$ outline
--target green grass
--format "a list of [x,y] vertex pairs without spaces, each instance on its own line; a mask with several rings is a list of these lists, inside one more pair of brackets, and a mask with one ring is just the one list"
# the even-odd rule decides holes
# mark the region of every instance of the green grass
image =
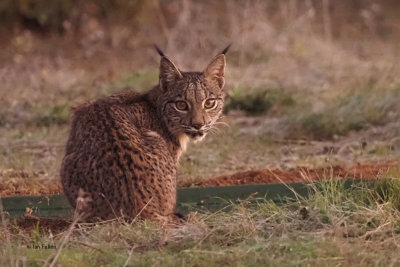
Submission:
[[400,88],[389,90],[383,90],[371,89],[371,93],[361,90],[334,101],[329,105],[317,112],[292,114],[287,122],[290,128],[287,134],[291,137],[305,137],[311,139],[331,139],[337,135],[345,135],[352,131],[358,131],[366,128],[370,126],[378,126],[386,124],[393,119],[393,113],[396,112],[400,98]]
[[[376,182],[374,188],[371,192],[373,196],[374,200],[375,199],[380,203],[384,203],[388,202],[398,210],[400,210],[400,179],[384,179]],[[395,168],[390,171],[389,175],[393,177],[400,177],[400,168]]]
[[157,84],[158,82],[158,69],[150,69],[148,70],[143,70],[136,72],[132,74],[125,75],[120,78],[120,83],[124,86],[130,87],[134,89],[136,91],[146,91]]
[[[23,171],[21,172],[36,173],[34,176],[38,176],[50,178],[58,178],[59,170],[64,151],[64,147],[67,140],[67,134],[69,130],[67,125],[57,125],[41,126],[33,125],[31,126],[19,127],[14,129],[0,128],[0,171],[10,169],[16,172]],[[7,182],[6,177],[0,177],[4,179],[2,182]]]
[[[400,158],[399,147],[382,135],[368,139],[366,149],[352,145],[354,135],[337,143],[326,139],[378,126],[397,120],[400,89],[375,89],[398,87],[399,68],[395,65],[399,52],[391,48],[397,43],[387,38],[367,39],[357,37],[357,49],[335,38],[330,42],[310,30],[317,21],[295,12],[288,17],[285,11],[293,8],[284,4],[271,11],[283,25],[278,25],[273,17],[264,15],[271,3],[251,5],[234,4],[224,18],[215,6],[193,1],[189,6],[192,17],[187,24],[174,28],[169,9],[161,5],[171,35],[176,36],[166,52],[173,58],[178,55],[186,63],[197,65],[197,56],[205,57],[220,46],[211,39],[234,29],[247,29],[245,41],[237,43],[227,55],[227,90],[235,85],[231,99],[227,99],[227,111],[240,110],[253,119],[235,114],[227,120],[230,128],[220,130],[220,134],[210,135],[200,144],[191,145],[181,159],[178,179],[201,178],[252,169],[326,166],[330,164],[351,164],[362,161],[383,161]],[[378,181],[373,188],[359,188],[352,191],[343,190],[339,181],[322,183],[322,191],[282,206],[267,202],[253,206],[233,205],[233,210],[192,215],[190,222],[176,229],[163,229],[150,222],[139,222],[131,226],[115,222],[103,225],[81,225],[69,240],[58,260],[61,266],[120,266],[124,264],[131,250],[130,265],[202,266],[206,265],[255,266],[265,265],[280,266],[348,266],[352,265],[373,266],[400,265],[398,253],[400,240],[399,181],[394,179]],[[44,178],[59,183],[59,170],[68,131],[69,107],[129,88],[141,93],[157,83],[157,64],[148,56],[146,45],[149,31],[139,29],[121,30],[110,24],[104,30],[104,40],[89,42],[85,33],[81,40],[43,36],[24,30],[12,36],[2,36],[10,45],[3,45],[0,57],[5,62],[1,70],[4,75],[2,102],[3,109],[0,113],[0,183],[21,184],[34,193]],[[15,228],[9,233],[2,224],[0,231],[0,265],[17,265],[40,266],[56,251],[27,249],[26,244],[38,243],[59,245],[61,234],[35,231],[27,233]],[[159,20],[147,20],[156,8],[153,4],[144,9],[144,14],[135,25],[159,25]],[[21,15],[38,22],[43,10],[41,5]],[[298,144],[284,141],[285,137],[325,141]],[[53,19],[41,18],[41,26],[53,28]],[[162,27],[153,27],[152,36],[163,36]],[[132,11],[137,1],[123,11],[132,20]],[[200,18],[208,24],[191,23]],[[195,35],[193,44],[183,45]],[[238,19],[245,13],[252,14],[248,18]],[[279,122],[268,125],[270,117]],[[342,28],[355,29],[344,23]],[[399,172],[393,172],[393,178],[399,177]],[[346,89],[355,87],[350,95]],[[106,25],[100,20],[100,30]],[[274,129],[264,129],[264,123]],[[383,140],[376,144],[374,138]],[[216,17],[222,23],[214,23]],[[269,134],[277,131],[276,137]],[[54,13],[54,7],[47,10]]]
[[32,119],[30,123],[34,124],[38,126],[43,126],[58,125],[67,124],[69,120],[70,110],[70,106],[65,104],[63,105],[56,105],[38,110]]
[[[347,266],[351,265],[374,266],[400,265],[400,256],[397,252],[400,240],[400,212],[399,208],[400,180],[397,168],[391,173],[384,175],[390,178],[380,180],[374,185],[344,189],[343,182],[331,180],[329,175],[318,191],[311,185],[309,196],[278,205],[272,202],[259,201],[255,204],[232,204],[232,210],[212,213],[197,213],[191,214],[187,223],[174,228],[163,228],[149,221],[139,221],[133,224],[129,224],[116,221],[103,224],[80,224],[62,250],[57,262],[62,266],[122,266],[130,258],[128,262],[133,266],[218,266],[222,265],[235,266],[257,266],[261,265],[284,266]],[[0,235],[2,256],[0,262],[3,266],[10,258],[27,262],[29,266],[41,266],[48,259],[55,255],[56,250],[32,249],[26,245],[39,244],[49,244],[58,246],[62,236],[41,232],[36,229],[28,233],[15,229],[10,232],[2,230]],[[7,239],[11,240],[11,246],[4,242]],[[382,192],[382,182],[385,188]]]
[[296,103],[293,97],[282,89],[263,89],[259,88],[251,90],[250,94],[248,88],[244,88],[237,86],[232,90],[232,95],[227,102],[225,106],[225,111],[227,112],[231,110],[241,110],[245,112],[250,115],[258,115],[265,114],[273,108],[278,109],[283,109],[294,106]]
[[110,83],[102,84],[101,96],[108,96],[119,92],[123,90],[132,90],[138,92],[146,92],[154,86],[158,84],[158,69],[152,69],[150,68],[146,70],[142,70],[132,73],[126,73],[118,75],[116,79]]

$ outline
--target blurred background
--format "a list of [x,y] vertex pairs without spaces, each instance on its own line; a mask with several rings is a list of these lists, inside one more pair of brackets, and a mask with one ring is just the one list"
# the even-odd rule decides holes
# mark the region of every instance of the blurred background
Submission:
[[132,0],[1,0],[0,8],[0,176],[11,181],[28,177],[58,180],[58,172],[68,134],[68,123],[71,106],[127,89],[143,92],[157,84],[159,57],[152,46],[154,42],[183,70],[202,70],[211,58],[233,41],[232,47],[227,56],[226,88],[228,95],[224,117],[229,126],[221,129],[219,134],[208,136],[205,142],[193,146],[181,160],[180,179],[199,178],[257,168],[290,168],[298,166],[315,167],[330,164],[347,164],[395,160],[400,156],[400,64],[400,2],[395,0],[306,0],[266,1]]

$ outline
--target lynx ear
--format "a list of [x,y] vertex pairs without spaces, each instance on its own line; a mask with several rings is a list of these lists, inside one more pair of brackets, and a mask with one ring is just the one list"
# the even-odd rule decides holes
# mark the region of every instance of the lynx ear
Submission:
[[183,78],[182,74],[181,73],[174,63],[169,59],[167,57],[163,56],[161,59],[160,64],[160,75],[159,73],[160,82],[162,85],[168,83],[168,82],[172,82],[177,80]]
[[221,89],[224,85],[225,81],[224,76],[226,63],[225,56],[224,54],[220,54],[215,57],[212,60],[209,64],[204,71],[204,76],[207,81],[212,82],[217,82],[218,85]]

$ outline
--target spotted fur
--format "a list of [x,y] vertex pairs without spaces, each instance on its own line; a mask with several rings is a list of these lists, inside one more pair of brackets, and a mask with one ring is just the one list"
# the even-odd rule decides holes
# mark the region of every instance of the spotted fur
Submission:
[[145,94],[126,92],[85,104],[75,109],[72,119],[72,125],[61,170],[61,179],[65,194],[73,207],[77,207],[77,199],[82,192],[86,194],[88,201],[80,211],[89,219],[95,218],[108,219],[121,216],[130,219],[138,216],[165,222],[177,219],[174,213],[176,202],[176,170],[179,157],[190,140],[201,140],[215,124],[222,111],[225,94],[224,90],[225,54],[220,54],[215,57],[203,72],[184,72],[178,69],[173,62],[161,52],[159,84]]

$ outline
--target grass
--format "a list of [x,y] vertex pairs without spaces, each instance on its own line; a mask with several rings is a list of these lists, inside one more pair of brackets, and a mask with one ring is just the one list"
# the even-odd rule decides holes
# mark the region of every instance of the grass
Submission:
[[158,82],[158,69],[152,69],[148,70],[143,70],[136,72],[132,74],[125,75],[120,78],[120,82],[123,86],[127,86],[133,88],[133,90],[138,91],[146,91],[157,84]]
[[248,90],[238,86],[233,89],[232,94],[225,106],[225,112],[229,112],[231,110],[241,110],[245,112],[249,115],[258,115],[265,114],[272,109],[283,109],[294,106],[296,103],[292,96],[288,93],[281,89],[253,89],[251,93],[247,92]]
[[142,70],[133,73],[121,74],[110,80],[104,81],[98,86],[92,85],[80,85],[88,88],[77,90],[75,84],[71,85],[66,89],[82,95],[78,97],[75,95],[69,96],[61,94],[60,96],[52,96],[51,99],[46,99],[47,95],[31,104],[28,100],[19,99],[19,101],[15,101],[18,105],[0,112],[0,126],[7,126],[10,128],[29,126],[48,127],[55,125],[66,125],[69,121],[71,107],[84,102],[117,93],[123,90],[133,90],[139,92],[147,91],[157,84],[158,80],[158,71],[154,69],[150,69],[146,71]]
[[36,115],[32,118],[31,123],[38,125],[36,126],[41,126],[60,125],[68,123],[69,119],[70,112],[70,108],[69,105],[63,104],[65,105],[56,105],[49,108],[46,108],[42,111],[38,111]]
[[[36,176],[45,177],[48,179],[54,179],[58,177],[61,160],[63,156],[65,143],[67,139],[68,129],[67,125],[57,125],[41,126],[33,125],[31,126],[19,127],[15,129],[4,128],[0,129],[0,171],[10,171],[16,173],[29,173],[29,176],[36,177]],[[8,177],[0,175],[1,182],[7,182]]]
[[[400,184],[398,168],[391,172],[385,175],[389,178],[378,181],[374,186],[363,186],[345,189],[342,182],[332,180],[328,177],[319,191],[314,185],[310,187],[311,194],[307,197],[287,202],[279,205],[269,201],[259,201],[253,205],[244,203],[233,204],[229,212],[225,211],[198,213],[190,214],[188,223],[172,228],[163,228],[149,221],[141,221],[131,224],[116,221],[100,224],[79,224],[63,250],[57,262],[62,266],[122,266],[127,262],[134,266],[198,266],[213,265],[254,266],[265,265],[306,266],[310,265],[327,266],[339,265],[384,266],[400,264],[400,257],[397,252],[400,245],[400,213],[399,206]],[[12,245],[2,242],[0,262],[3,266],[11,258],[20,262],[24,261],[30,266],[40,266],[55,253],[54,249],[33,249],[26,246],[48,244],[57,246],[62,238],[62,234],[51,234],[34,229],[29,234],[15,227],[12,231],[1,231],[0,239],[3,241],[8,238]]]
[[[378,199],[376,200],[381,203],[389,202],[398,210],[400,210],[400,180],[398,179],[393,179],[389,180],[385,179],[378,181],[375,185],[374,189],[372,192],[374,199]],[[400,171],[399,167],[398,169],[394,169],[388,174],[394,177],[399,177]],[[400,222],[399,220],[398,225],[400,228]]]
[[400,100],[400,88],[395,89],[381,90],[371,90],[371,92],[366,92],[363,90],[359,90],[335,101],[331,104],[325,107],[320,111],[308,113],[299,113],[290,116],[288,122],[290,129],[288,135],[291,137],[304,137],[315,140],[330,139],[339,135],[343,136],[353,131],[358,131],[371,126],[377,126],[384,125],[395,118],[393,116],[399,106],[397,105]]
[[101,84],[102,89],[101,90],[101,94],[98,96],[108,96],[112,94],[118,93],[119,91],[129,89],[138,92],[144,92],[150,89],[158,83],[158,69],[150,68],[145,70],[141,70],[131,73],[126,73],[118,75],[115,79],[107,83]]
[[[2,79],[0,122],[0,185],[7,184],[28,192],[40,192],[44,178],[59,184],[59,170],[68,132],[68,117],[71,106],[117,92],[127,87],[141,93],[157,83],[157,69],[159,58],[149,44],[156,41],[178,66],[185,70],[201,70],[216,52],[233,40],[232,50],[227,54],[226,90],[234,88],[226,106],[229,128],[221,129],[219,134],[209,135],[201,144],[193,144],[181,158],[178,179],[202,178],[245,170],[265,168],[318,167],[333,164],[353,164],[357,162],[398,160],[400,156],[399,141],[393,137],[400,127],[396,122],[399,112],[400,88],[397,41],[393,39],[398,20],[396,13],[381,22],[375,7],[365,4],[353,8],[353,12],[337,12],[332,15],[332,29],[322,29],[320,8],[313,3],[295,1],[278,5],[273,1],[259,1],[250,5],[244,2],[231,3],[207,1],[185,1],[185,5],[155,5],[152,1],[140,8],[134,28],[125,23],[107,24],[95,17],[88,17],[90,29],[82,28],[82,35],[48,38],[26,30],[3,37],[0,72]],[[389,175],[397,179],[379,181],[373,188],[357,188],[351,191],[344,190],[339,183],[329,181],[323,184],[322,191],[283,205],[266,202],[254,206],[234,205],[230,212],[192,214],[189,222],[175,229],[164,229],[148,221],[139,222],[132,225],[116,222],[95,225],[79,224],[57,261],[62,266],[123,266],[127,261],[134,266],[202,266],[206,265],[255,266],[264,265],[283,266],[378,266],[399,265],[400,224],[398,172]],[[63,233],[38,231],[26,232],[21,229],[0,226],[0,265],[15,265],[42,266],[56,251],[28,249],[27,244],[49,244],[58,246]],[[393,35],[381,35],[381,25],[392,29]],[[310,139],[310,142],[297,143],[286,139]],[[328,33],[332,30],[332,41],[325,38]],[[369,17],[355,15],[360,10]],[[367,146],[359,145],[364,138]]]

